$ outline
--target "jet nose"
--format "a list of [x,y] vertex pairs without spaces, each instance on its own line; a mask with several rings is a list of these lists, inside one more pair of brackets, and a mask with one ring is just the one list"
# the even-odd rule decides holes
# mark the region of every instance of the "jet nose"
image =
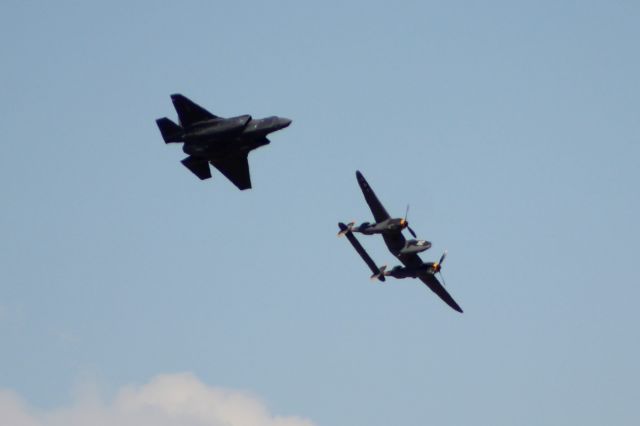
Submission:
[[287,118],[281,117],[279,119],[279,124],[281,128],[285,128],[289,126],[291,123],[293,121]]

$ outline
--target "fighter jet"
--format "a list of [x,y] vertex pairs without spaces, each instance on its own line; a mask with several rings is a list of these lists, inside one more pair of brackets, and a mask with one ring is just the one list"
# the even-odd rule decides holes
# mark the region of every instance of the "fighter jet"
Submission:
[[188,156],[181,163],[202,180],[211,178],[210,164],[214,166],[242,191],[251,188],[251,184],[248,160],[248,153],[252,150],[270,143],[267,135],[290,125],[291,119],[274,116],[254,120],[249,114],[228,118],[224,118],[214,115],[181,94],[172,94],[171,98],[179,119],[179,125],[166,117],[155,120],[166,143],[183,143],[183,150]]
[[[390,276],[398,279],[409,278],[418,278],[453,309],[461,313],[463,312],[460,307],[446,290],[437,278],[435,273],[441,273],[442,263],[446,256],[446,252],[441,256],[439,262],[423,262],[418,253],[431,247],[431,243],[424,240],[409,240],[414,242],[410,244],[402,234],[402,230],[409,227],[405,216],[404,225],[397,219],[392,219],[362,174],[357,170],[356,175],[359,185],[376,221],[374,225],[363,224],[358,227],[349,226],[339,222],[340,231],[337,235],[345,235],[373,272],[371,278],[383,281],[385,276]],[[404,266],[397,266],[388,271],[385,266],[378,268],[351,232],[361,232],[360,229],[371,229],[371,227],[380,232],[371,232],[381,234],[389,250]],[[369,234],[365,230],[364,234]]]

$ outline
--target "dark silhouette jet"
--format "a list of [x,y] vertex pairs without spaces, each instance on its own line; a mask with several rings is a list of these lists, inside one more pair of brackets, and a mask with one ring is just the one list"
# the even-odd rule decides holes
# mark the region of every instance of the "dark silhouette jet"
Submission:
[[270,143],[266,135],[291,125],[290,119],[274,116],[255,120],[249,115],[226,118],[216,116],[180,94],[173,94],[171,98],[179,119],[179,125],[165,117],[155,120],[166,143],[183,143],[183,150],[188,156],[181,163],[202,180],[211,178],[210,164],[214,166],[242,191],[251,188],[251,184],[248,160],[248,153],[252,150]]
[[[431,247],[431,243],[424,240],[406,240],[402,233],[402,229],[409,228],[406,219],[392,219],[362,174],[357,170],[356,176],[366,201],[372,211],[376,224],[365,223],[357,227],[352,224],[339,223],[340,231],[337,235],[345,235],[374,274],[370,278],[384,281],[384,276],[390,276],[398,279],[409,278],[418,278],[452,308],[460,313],[464,312],[446,290],[434,274],[441,272],[442,263],[446,256],[446,251],[437,262],[423,262],[418,253],[426,250]],[[399,265],[389,270],[384,266],[379,269],[352,233],[357,232],[369,235],[377,233],[381,234],[389,250],[404,266]],[[415,233],[410,229],[411,234],[415,237]]]

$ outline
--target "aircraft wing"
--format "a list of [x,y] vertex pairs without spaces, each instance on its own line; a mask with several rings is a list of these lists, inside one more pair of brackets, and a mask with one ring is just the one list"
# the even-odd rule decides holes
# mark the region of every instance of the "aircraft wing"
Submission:
[[[437,295],[448,305],[453,309],[461,313],[464,311],[461,308],[433,274],[425,273],[419,276],[419,279]],[[408,255],[397,255],[398,259],[407,267],[418,267],[424,263],[418,254],[410,254]]]
[[214,160],[210,161],[212,165],[218,169],[223,174],[235,185],[241,190],[249,189],[251,186],[250,174],[247,153],[245,152],[237,155],[231,156],[221,160]]
[[356,171],[356,176],[360,187],[362,191],[366,201],[370,208],[377,223],[385,220],[391,218],[364,177],[359,171]]
[[180,94],[173,94],[171,97],[174,107],[178,115],[181,126],[188,127],[197,122],[212,119],[219,118],[219,117],[211,113],[184,96]]
[[453,309],[461,313],[464,312],[442,285],[434,274],[426,273],[420,276],[420,280],[424,283],[435,293],[448,305]]
[[400,258],[402,255],[398,253],[404,248],[406,244],[406,239],[399,230],[398,232],[394,232],[390,233],[382,234],[383,239],[389,250],[393,255]]
[[[356,171],[356,175],[358,182],[366,201],[370,208],[377,223],[390,218],[390,216],[360,171]],[[387,233],[383,234],[383,238],[390,252],[396,256],[405,247],[406,240],[401,232]]]
[[[352,232],[346,232],[345,235],[354,248],[364,261],[371,270],[373,274],[380,274],[380,270],[361,244],[359,242]],[[340,230],[344,231],[348,229],[346,225],[342,223],[339,223]],[[379,279],[382,281],[386,281],[384,275],[380,275]]]

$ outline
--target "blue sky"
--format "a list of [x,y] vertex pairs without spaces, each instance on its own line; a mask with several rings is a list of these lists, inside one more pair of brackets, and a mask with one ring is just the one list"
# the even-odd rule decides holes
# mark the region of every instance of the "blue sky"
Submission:
[[[77,405],[82,389],[95,388],[107,405],[127,386],[157,385],[162,375],[189,374],[187,382],[251,393],[275,414],[298,416],[318,425],[440,424],[444,425],[637,424],[640,345],[637,274],[640,161],[639,6],[634,2],[346,2],[193,2],[171,5],[148,2],[59,2],[55,5],[9,1],[0,6],[0,114],[4,140],[0,166],[2,208],[0,212],[0,387],[24,403],[28,417]],[[218,115],[286,116],[294,123],[272,136],[272,144],[249,155],[254,189],[240,192],[219,174],[202,183],[181,166],[181,149],[164,145],[153,120],[175,115],[168,95],[179,91]],[[345,240],[335,238],[337,221],[372,219],[355,180],[355,169],[361,170],[391,214],[400,217],[409,202],[411,227],[434,245],[423,257],[429,261],[450,250],[444,270],[449,290],[466,312],[460,316],[416,280],[371,284],[368,270]],[[378,237],[361,238],[378,264],[395,264]]]

